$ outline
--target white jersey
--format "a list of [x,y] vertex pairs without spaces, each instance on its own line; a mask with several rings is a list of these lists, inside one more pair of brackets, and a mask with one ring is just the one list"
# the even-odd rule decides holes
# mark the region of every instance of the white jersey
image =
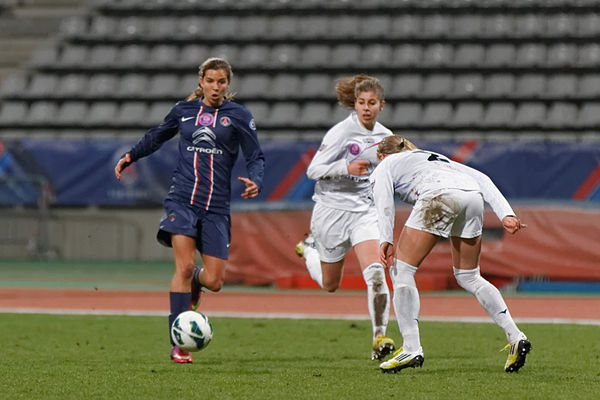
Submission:
[[[313,200],[328,207],[338,209],[350,211],[365,211],[373,204],[370,195],[369,176],[377,164],[377,146],[382,139],[393,134],[389,129],[376,122],[372,131],[365,128],[359,121],[356,112],[352,112],[348,117],[331,128],[324,137],[320,147],[307,169],[307,176],[316,181]],[[366,160],[370,162],[367,175],[358,176],[348,174],[347,165],[354,160]]]
[[500,220],[509,215],[515,215],[510,205],[489,177],[481,172],[462,164],[450,160],[444,156],[433,152],[422,150],[411,150],[389,155],[379,164],[372,174],[370,179],[372,184],[373,195],[378,214],[381,241],[393,243],[394,209],[394,192],[405,202],[412,205],[423,195],[435,195],[441,191],[448,189],[457,189],[469,191],[477,191],[482,194],[484,201],[488,203]]

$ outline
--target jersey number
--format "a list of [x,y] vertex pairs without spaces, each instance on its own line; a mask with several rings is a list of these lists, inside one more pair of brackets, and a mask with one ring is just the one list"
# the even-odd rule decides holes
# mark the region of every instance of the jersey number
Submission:
[[428,158],[427,160],[430,161],[439,161],[447,163],[449,163],[449,160],[445,159],[446,158],[441,158],[439,155],[435,154],[431,154]]

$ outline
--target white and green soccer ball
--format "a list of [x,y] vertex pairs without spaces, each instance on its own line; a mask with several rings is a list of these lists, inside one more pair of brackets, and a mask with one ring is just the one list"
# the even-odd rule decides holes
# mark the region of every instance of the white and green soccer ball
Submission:
[[171,337],[176,346],[183,350],[191,352],[198,351],[206,347],[212,339],[213,335],[213,331],[212,326],[208,318],[202,313],[190,310],[179,314],[171,326]]

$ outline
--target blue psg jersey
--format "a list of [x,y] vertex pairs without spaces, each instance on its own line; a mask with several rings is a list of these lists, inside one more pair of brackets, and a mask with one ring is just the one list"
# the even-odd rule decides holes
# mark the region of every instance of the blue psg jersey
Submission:
[[199,99],[178,102],[170,111],[161,124],[147,131],[143,138],[130,150],[131,160],[135,161],[152,153],[160,148],[162,144],[179,133],[179,159],[173,174],[169,197],[177,201],[212,212],[223,214],[229,214],[231,191],[231,172],[241,147],[245,159],[249,178],[257,184],[260,190],[262,186],[264,171],[264,156],[258,141],[254,120],[250,112],[243,106],[227,100],[218,108],[207,106]]

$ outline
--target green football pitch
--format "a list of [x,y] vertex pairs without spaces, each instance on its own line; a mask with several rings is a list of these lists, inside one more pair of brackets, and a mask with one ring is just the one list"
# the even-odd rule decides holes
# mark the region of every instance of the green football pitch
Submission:
[[[534,347],[520,373],[508,374],[502,370],[507,354],[500,351],[506,339],[494,324],[476,323],[422,322],[421,328],[425,359],[423,368],[404,370],[397,374],[384,374],[379,371],[377,362],[370,360],[370,325],[368,321],[211,318],[216,336],[207,348],[195,354],[195,364],[177,365],[169,360],[166,317],[158,317],[0,314],[0,340],[2,344],[2,357],[0,361],[0,398],[9,399],[400,399],[597,399],[600,392],[600,327],[579,325],[522,324]],[[397,327],[390,323],[390,330],[397,333]]]

